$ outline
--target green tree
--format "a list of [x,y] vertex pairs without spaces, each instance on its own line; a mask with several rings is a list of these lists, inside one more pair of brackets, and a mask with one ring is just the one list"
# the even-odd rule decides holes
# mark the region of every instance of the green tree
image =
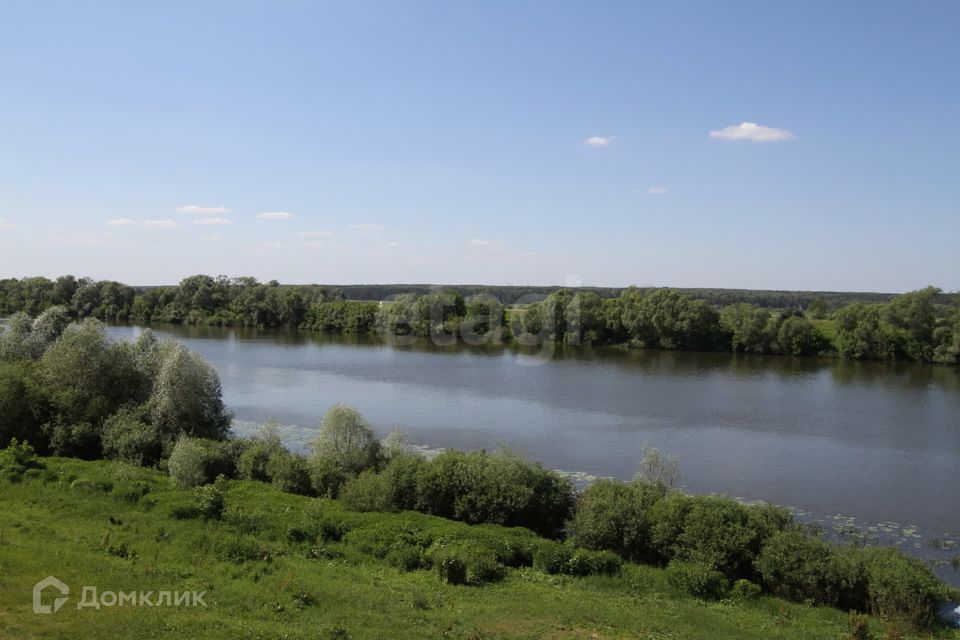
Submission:
[[733,352],[765,353],[769,351],[771,339],[770,332],[771,316],[769,312],[754,305],[745,303],[737,303],[723,308],[720,313],[720,325],[725,332],[730,335],[730,344]]
[[39,367],[36,363],[27,361],[19,361],[7,363],[0,362],[0,448],[6,447],[13,439],[31,443],[40,450],[46,449],[46,439],[41,431],[41,426],[48,420],[50,413],[49,401],[43,388]]
[[330,408],[322,419],[318,435],[312,444],[312,450],[315,457],[333,461],[352,473],[359,473],[364,470],[373,467],[379,462],[381,453],[380,443],[369,423],[356,408],[347,405],[337,404]]
[[166,441],[171,441],[182,435],[222,440],[228,433],[233,418],[223,403],[219,377],[214,369],[199,355],[190,351],[180,343],[166,343],[161,346],[161,359],[150,400],[151,421]]

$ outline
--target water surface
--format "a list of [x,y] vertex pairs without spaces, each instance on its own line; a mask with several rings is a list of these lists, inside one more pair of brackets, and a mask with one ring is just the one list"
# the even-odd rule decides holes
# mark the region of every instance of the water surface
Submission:
[[[626,479],[635,474],[645,443],[680,456],[683,487],[694,492],[716,492],[791,506],[831,526],[860,526],[866,535],[929,553],[934,545],[951,547],[960,531],[957,491],[960,486],[960,373],[956,368],[902,363],[853,362],[768,356],[582,348],[571,348],[546,359],[503,349],[414,345],[400,348],[370,339],[264,331],[165,326],[153,328],[161,336],[173,335],[207,358],[220,373],[226,403],[235,413],[239,426],[274,419],[284,424],[289,446],[305,447],[324,412],[337,401],[356,405],[384,435],[394,424],[404,427],[416,442],[435,447],[492,448],[504,442],[553,468]],[[138,328],[110,327],[116,337],[132,338]],[[949,547],[935,557],[952,558]],[[941,573],[958,573],[941,566]]]

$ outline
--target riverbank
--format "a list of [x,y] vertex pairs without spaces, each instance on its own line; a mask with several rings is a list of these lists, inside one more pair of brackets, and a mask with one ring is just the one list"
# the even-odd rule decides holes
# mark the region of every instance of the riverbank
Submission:
[[[632,638],[834,640],[850,630],[847,614],[834,609],[796,604],[765,596],[707,602],[685,595],[670,583],[664,570],[625,563],[618,576],[577,577],[553,575],[530,566],[509,570],[501,581],[480,586],[448,584],[433,570],[402,570],[356,545],[357,534],[369,528],[443,529],[453,535],[468,535],[472,527],[418,514],[353,514],[334,501],[322,501],[283,493],[265,483],[229,481],[222,520],[178,519],[171,516],[179,506],[193,504],[194,492],[173,489],[165,475],[116,463],[47,459],[49,476],[29,478],[0,492],[4,554],[0,585],[0,609],[6,612],[0,637],[21,638],[51,635],[109,638],[161,638],[171,633],[216,638],[260,637],[380,639],[388,628],[391,638]],[[38,615],[31,610],[31,587],[46,575],[56,576],[71,588],[66,605],[53,615]],[[358,533],[338,540],[290,534],[302,530],[311,516],[338,520]],[[169,606],[161,593],[202,593],[203,606]],[[154,606],[111,600],[106,593],[145,593]],[[98,598],[115,605],[92,608],[92,592],[81,587],[97,588]],[[885,623],[875,618],[867,623],[875,634],[884,633]],[[960,632],[937,630],[932,637],[956,640]]]
[[[954,587],[960,588],[960,531],[941,531],[910,524],[891,521],[865,521],[859,517],[837,513],[824,513],[794,505],[777,505],[790,511],[800,523],[813,527],[832,543],[894,547],[925,562],[940,579]],[[274,423],[283,445],[292,451],[305,454],[309,452],[309,444],[316,436],[318,427]],[[553,469],[555,473],[570,480],[580,491],[597,480],[613,478],[583,470]],[[255,422],[235,420],[232,429],[238,437],[251,437],[257,434],[263,425]],[[420,443],[410,443],[411,450],[430,459],[447,450]],[[733,494],[732,499],[746,505],[759,505],[768,504],[759,496],[747,497]],[[691,488],[683,484],[681,475],[680,491],[691,492]],[[488,449],[495,448],[496,443],[489,443]]]

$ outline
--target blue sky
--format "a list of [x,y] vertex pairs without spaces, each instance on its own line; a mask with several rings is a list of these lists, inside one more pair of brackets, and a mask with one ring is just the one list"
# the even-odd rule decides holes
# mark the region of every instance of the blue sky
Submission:
[[960,125],[960,2],[350,2],[168,2],[5,2],[0,13],[0,277],[72,273],[139,284],[172,283],[191,273],[249,275],[286,282],[399,282],[699,286],[899,291],[931,285],[960,290]]

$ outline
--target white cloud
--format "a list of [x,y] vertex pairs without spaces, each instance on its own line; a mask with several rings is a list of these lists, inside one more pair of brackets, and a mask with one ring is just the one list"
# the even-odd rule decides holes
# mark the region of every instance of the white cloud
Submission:
[[186,205],[176,207],[176,212],[181,214],[198,215],[202,216],[213,215],[220,215],[230,213],[230,209],[223,206],[216,207],[197,205]]
[[269,250],[276,250],[281,249],[285,247],[284,243],[277,241],[270,241],[272,242],[267,242],[260,245],[262,249]]
[[597,147],[605,147],[610,145],[614,141],[614,136],[591,136],[584,141],[585,144],[590,146]]
[[274,211],[272,212],[265,212],[257,214],[256,217],[260,219],[267,220],[285,220],[290,219],[294,217],[291,213],[284,211]]
[[206,236],[203,239],[207,241],[214,242],[220,241],[223,237],[219,234],[214,234]]
[[233,224],[234,220],[223,218],[202,218],[194,221],[194,224],[205,225],[224,225]]
[[361,223],[357,224],[351,224],[350,227],[355,230],[362,232],[381,232],[385,230],[385,226],[383,224],[371,223]]
[[516,257],[527,258],[533,258],[538,256],[537,252],[531,251],[522,251],[516,253]]
[[402,243],[394,241],[393,241],[385,243],[385,247],[390,248],[401,248],[404,246]]
[[346,246],[343,243],[331,242],[315,241],[317,242],[309,242],[304,244],[305,247],[313,249],[323,249],[339,251],[345,250]]
[[141,224],[144,228],[159,229],[170,229],[179,227],[182,225],[174,220],[164,219],[162,220],[144,220]]
[[769,127],[750,122],[743,122],[738,125],[733,125],[717,130],[710,131],[708,135],[712,138],[730,141],[771,142],[777,142],[795,139],[796,137],[792,132],[786,129]]
[[0,229],[11,229],[15,228],[15,225],[9,222],[5,219],[0,218]]
[[663,195],[667,193],[667,189],[662,187],[656,186],[651,186],[645,191],[649,194],[654,195]]
[[178,222],[168,219],[160,220],[136,220],[125,218],[107,220],[107,226],[134,226],[146,229],[171,229],[183,226]]
[[327,230],[305,230],[299,232],[299,235],[303,237],[310,237],[314,238],[331,237],[335,235],[335,232]]

